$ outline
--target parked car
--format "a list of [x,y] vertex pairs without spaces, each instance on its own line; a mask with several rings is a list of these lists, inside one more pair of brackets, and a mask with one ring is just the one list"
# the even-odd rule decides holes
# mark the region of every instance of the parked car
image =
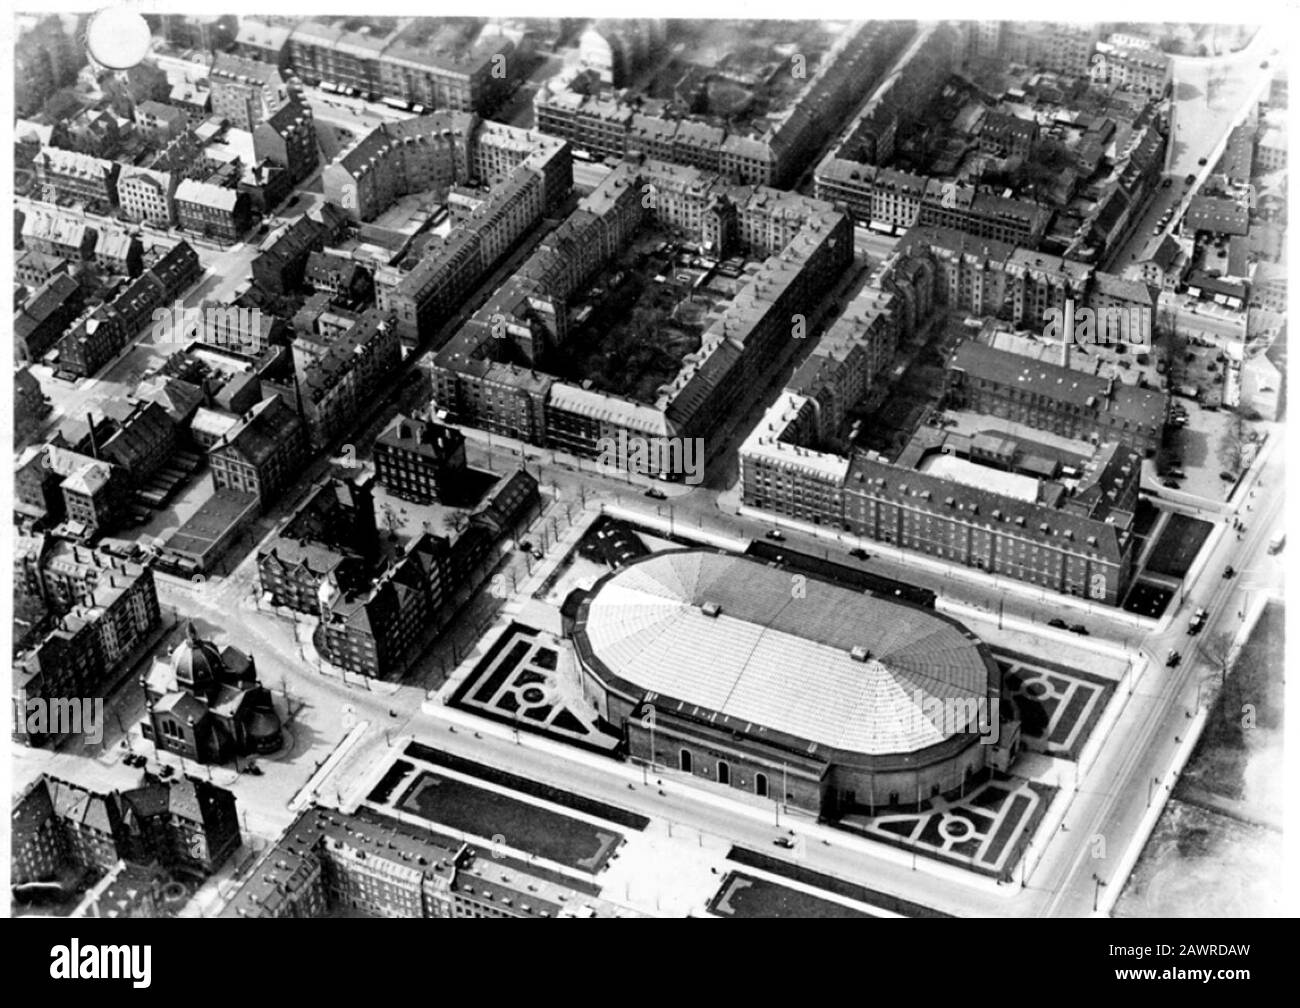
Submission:
[[1199,166],[1205,166],[1209,160],[1205,157],[1201,157],[1197,162]]
[[1059,618],[1054,618],[1048,621],[1048,626],[1060,629],[1069,629],[1068,624],[1063,620]]
[[1168,654],[1165,665],[1170,668],[1177,667],[1181,662],[1181,654],[1175,650],[1171,650]]
[[652,486],[644,492],[647,497],[658,500],[662,500],[667,499],[667,495],[661,490]]
[[1224,579],[1229,579],[1233,578],[1236,574],[1235,569],[1229,565],[1225,569],[1222,575]]
[[1083,624],[1074,624],[1069,627],[1070,631],[1080,635],[1086,636],[1090,635],[1088,629]]
[[1182,468],[1173,468],[1169,470],[1169,476],[1170,476],[1176,479],[1187,479],[1187,474]]
[[1200,633],[1208,619],[1208,610],[1202,606],[1196,612],[1190,621],[1188,630],[1189,634],[1194,635]]
[[794,849],[796,845],[794,841],[788,837],[783,836],[775,839],[773,844],[785,849]]
[[1161,184],[1161,188],[1168,188],[1172,185],[1173,179],[1168,177],[1166,177]]
[[518,544],[518,548],[521,552],[528,553],[533,553],[533,544],[529,541],[520,541]]
[[855,548],[849,551],[849,555],[855,559],[866,560],[869,558],[869,554],[862,548]]
[[1220,479],[1225,482],[1236,482],[1236,476],[1226,471],[1224,471],[1219,474]]
[[1163,486],[1169,489],[1176,490],[1181,490],[1181,485],[1173,479],[1167,479],[1162,482]]
[[766,538],[777,541],[782,541],[785,539],[785,535],[779,530],[774,529],[766,532],[765,534]]
[[1188,174],[1185,178],[1185,185],[1189,187],[1195,183],[1196,179],[1195,174]]

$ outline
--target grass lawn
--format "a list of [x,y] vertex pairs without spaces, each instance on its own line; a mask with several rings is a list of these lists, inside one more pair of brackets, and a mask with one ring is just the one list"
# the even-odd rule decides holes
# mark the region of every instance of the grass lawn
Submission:
[[710,911],[719,916],[734,918],[863,918],[873,915],[762,879],[745,874],[734,872],[727,876],[718,892],[710,902]]
[[1172,514],[1148,559],[1147,569],[1153,572],[1179,578],[1185,576],[1213,526],[1208,522],[1181,514]]
[[1247,798],[1246,774],[1253,749],[1260,745],[1279,744],[1283,722],[1285,608],[1278,604],[1270,604],[1265,609],[1227,678],[1226,687],[1220,695],[1184,773],[1184,780],[1235,801]]
[[398,803],[398,807],[434,823],[483,838],[501,837],[505,845],[567,866],[594,873],[601,869],[622,839],[622,835],[459,780],[426,772],[420,774]]

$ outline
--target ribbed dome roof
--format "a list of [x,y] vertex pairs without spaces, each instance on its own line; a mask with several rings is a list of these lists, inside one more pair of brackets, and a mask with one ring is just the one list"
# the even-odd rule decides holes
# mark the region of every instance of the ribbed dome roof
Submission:
[[664,552],[630,564],[599,582],[574,635],[610,673],[632,687],[659,694],[666,709],[676,709],[669,699],[841,750],[877,755],[913,752],[940,743],[954,735],[980,732],[979,718],[996,718],[996,668],[979,639],[958,623],[932,611],[807,578],[747,558],[701,550]]
[[172,671],[178,684],[184,686],[199,686],[217,680],[224,664],[217,649],[210,641],[201,640],[191,622],[186,627],[186,636],[175,649],[172,656]]

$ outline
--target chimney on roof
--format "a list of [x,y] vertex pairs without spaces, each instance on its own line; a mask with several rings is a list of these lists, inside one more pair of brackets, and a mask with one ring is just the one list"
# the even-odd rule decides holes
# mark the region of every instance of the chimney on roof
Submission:
[[97,459],[99,458],[95,427],[93,416],[93,412],[88,411],[87,415],[87,419],[89,431],[90,451],[93,458]]

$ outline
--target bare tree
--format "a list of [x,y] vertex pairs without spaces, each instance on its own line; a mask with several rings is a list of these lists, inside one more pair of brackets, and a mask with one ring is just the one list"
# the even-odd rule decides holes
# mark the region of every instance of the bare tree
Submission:
[[1226,688],[1227,677],[1232,665],[1232,648],[1233,636],[1230,632],[1219,631],[1207,638],[1202,646],[1202,652],[1214,671],[1219,675],[1221,688]]
[[469,521],[469,517],[468,512],[461,510],[453,510],[447,514],[445,520],[448,527],[458,535],[463,532],[468,525]]
[[1235,475],[1244,467],[1246,447],[1252,439],[1252,431],[1242,415],[1238,412],[1232,414],[1229,423],[1219,441],[1218,448],[1218,456],[1225,469]]
[[382,508],[384,515],[384,520],[389,532],[390,538],[396,539],[400,528],[400,522],[392,505],[388,503],[383,503]]

